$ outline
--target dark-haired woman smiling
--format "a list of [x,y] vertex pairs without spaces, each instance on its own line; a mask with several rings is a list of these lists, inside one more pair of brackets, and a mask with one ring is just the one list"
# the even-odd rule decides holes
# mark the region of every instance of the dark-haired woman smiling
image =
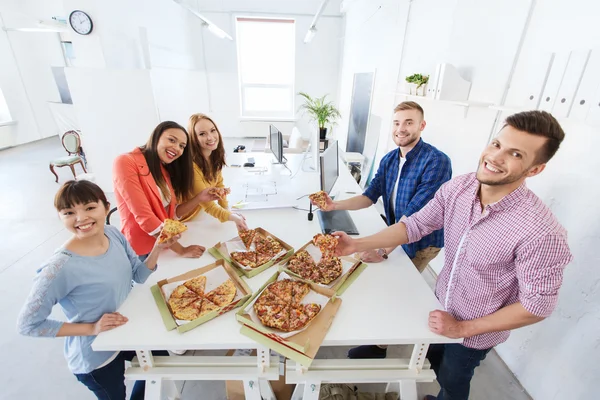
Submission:
[[[190,204],[216,200],[216,196],[208,193],[208,188],[192,197],[193,172],[192,157],[188,148],[189,136],[183,127],[173,121],[164,121],[157,126],[146,144],[116,158],[113,168],[113,181],[116,200],[122,223],[122,232],[138,255],[143,257],[150,252],[166,218],[176,219],[182,216],[177,213],[177,198],[187,199]],[[183,246],[177,242],[169,248],[182,256],[197,258],[203,254],[205,248],[199,245]]]

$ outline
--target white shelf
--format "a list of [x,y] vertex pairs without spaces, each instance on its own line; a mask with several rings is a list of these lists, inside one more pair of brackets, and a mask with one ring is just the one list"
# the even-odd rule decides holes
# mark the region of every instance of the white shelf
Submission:
[[8,120],[6,121],[0,121],[0,126],[16,125],[17,123],[17,121],[13,120]]
[[489,107],[493,105],[493,103],[481,102],[464,100],[458,101],[460,100],[440,100],[425,96],[420,96],[402,92],[396,92],[396,94],[409,98],[424,100],[428,101],[432,101],[449,104],[465,107],[481,107],[485,108]]

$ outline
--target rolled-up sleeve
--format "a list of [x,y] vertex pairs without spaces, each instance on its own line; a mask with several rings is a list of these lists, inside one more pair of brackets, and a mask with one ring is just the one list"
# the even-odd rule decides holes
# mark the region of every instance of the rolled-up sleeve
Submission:
[[564,267],[573,259],[565,235],[548,235],[529,244],[522,249],[518,250],[515,261],[519,290],[519,301],[526,310],[539,317],[548,317],[556,307],[559,290],[562,284]]
[[408,243],[412,243],[418,241],[432,232],[443,228],[444,222],[444,200],[450,181],[445,184],[438,190],[433,198],[419,211],[407,218],[403,218],[400,222],[404,223],[407,229]]

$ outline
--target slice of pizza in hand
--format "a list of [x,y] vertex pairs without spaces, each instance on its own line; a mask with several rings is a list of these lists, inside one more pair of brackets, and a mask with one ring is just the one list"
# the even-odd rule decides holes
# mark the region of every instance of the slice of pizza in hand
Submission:
[[249,229],[245,230],[239,230],[238,234],[243,243],[246,248],[246,249],[250,249],[251,246],[255,238],[256,234],[256,230],[252,229]]
[[204,293],[206,282],[206,277],[202,275],[184,282],[184,286],[195,293],[200,296],[204,295]]
[[237,291],[236,287],[234,283],[230,278],[228,280],[207,294],[206,295],[206,299],[210,300],[213,303],[220,307],[224,306],[231,303],[234,299]]
[[319,233],[313,237],[313,244],[319,248],[322,254],[322,258],[326,259],[334,257],[336,248],[338,244],[338,238],[329,234],[325,235]]
[[320,191],[309,195],[309,199],[312,203],[316,205],[322,210],[326,210],[327,206],[327,195],[325,191]]
[[163,227],[158,240],[159,243],[163,243],[177,235],[187,230],[187,226],[179,221],[174,220],[170,219],[164,219]]

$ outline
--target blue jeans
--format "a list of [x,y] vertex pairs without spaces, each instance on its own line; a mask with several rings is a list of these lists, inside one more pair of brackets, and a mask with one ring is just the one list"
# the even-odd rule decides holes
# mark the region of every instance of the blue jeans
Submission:
[[[117,357],[111,362],[103,367],[86,374],[75,374],[76,378],[93,392],[99,400],[126,400],[126,391],[124,374],[125,370],[125,361],[131,361],[136,354],[135,351],[121,351]],[[133,400],[143,400],[145,391],[145,381],[136,381],[133,388],[130,399]],[[168,356],[168,351],[153,351],[152,354],[156,356]]]
[[474,374],[474,370],[486,356],[491,349],[487,349],[481,350],[468,348],[460,344],[434,344],[429,347],[427,357],[431,363],[431,367],[436,373],[438,382],[441,386],[441,390],[437,396],[437,400],[468,400],[470,389],[470,382]]

